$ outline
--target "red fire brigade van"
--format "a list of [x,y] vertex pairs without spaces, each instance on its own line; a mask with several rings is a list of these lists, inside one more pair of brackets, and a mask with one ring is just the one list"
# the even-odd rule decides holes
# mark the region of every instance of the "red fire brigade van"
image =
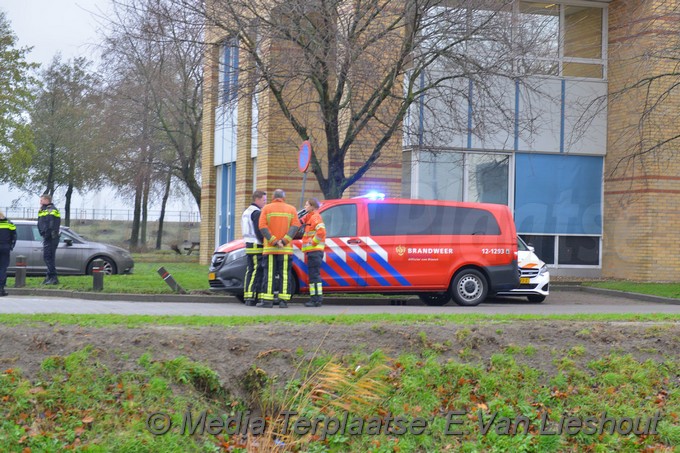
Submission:
[[[444,305],[452,299],[458,305],[473,306],[483,302],[487,296],[519,287],[517,235],[510,209],[504,205],[427,200],[354,198],[325,201],[319,211],[326,226],[327,236],[324,261],[321,272],[325,294],[336,292],[351,293],[418,294],[425,304],[436,306]],[[245,269],[245,252],[243,240],[236,240],[222,246],[215,251],[209,271],[210,290],[227,292],[242,298]],[[297,292],[308,292],[307,270],[298,239],[294,243],[293,273]]]

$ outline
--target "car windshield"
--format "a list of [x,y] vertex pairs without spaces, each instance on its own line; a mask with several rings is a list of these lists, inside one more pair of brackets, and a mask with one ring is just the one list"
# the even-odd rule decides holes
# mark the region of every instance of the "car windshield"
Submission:
[[518,250],[523,251],[529,251],[529,248],[525,242],[518,236],[517,238],[518,240]]

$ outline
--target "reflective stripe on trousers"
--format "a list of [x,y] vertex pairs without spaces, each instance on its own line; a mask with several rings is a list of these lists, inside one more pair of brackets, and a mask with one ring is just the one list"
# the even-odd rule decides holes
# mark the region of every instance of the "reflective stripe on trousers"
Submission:
[[292,255],[284,254],[270,254],[264,256],[266,263],[266,270],[263,281],[263,292],[260,297],[262,300],[273,300],[277,297],[282,300],[287,301],[291,300],[291,293],[292,279],[290,263]]

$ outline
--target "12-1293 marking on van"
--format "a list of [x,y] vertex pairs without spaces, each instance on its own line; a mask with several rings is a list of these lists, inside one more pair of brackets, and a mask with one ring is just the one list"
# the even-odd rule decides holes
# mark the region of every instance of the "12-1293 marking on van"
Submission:
[[511,254],[510,249],[490,248],[482,248],[481,251],[482,254],[488,255],[489,254],[496,255]]

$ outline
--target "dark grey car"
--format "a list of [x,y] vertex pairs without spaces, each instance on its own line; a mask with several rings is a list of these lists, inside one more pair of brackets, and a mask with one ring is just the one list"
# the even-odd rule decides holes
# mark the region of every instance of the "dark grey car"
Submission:
[[[99,259],[104,260],[104,274],[116,274],[131,273],[135,264],[129,252],[122,248],[102,243],[88,241],[69,228],[62,226],[60,232],[60,240],[56,255],[56,266],[58,275],[80,275],[91,274],[94,260]],[[46,267],[43,260],[43,251],[42,240],[37,227],[37,221],[23,220],[13,221],[17,229],[17,240],[16,245],[10,256],[9,274],[14,275],[16,268],[16,257],[20,255],[25,257],[27,264],[27,275],[45,275]]]

